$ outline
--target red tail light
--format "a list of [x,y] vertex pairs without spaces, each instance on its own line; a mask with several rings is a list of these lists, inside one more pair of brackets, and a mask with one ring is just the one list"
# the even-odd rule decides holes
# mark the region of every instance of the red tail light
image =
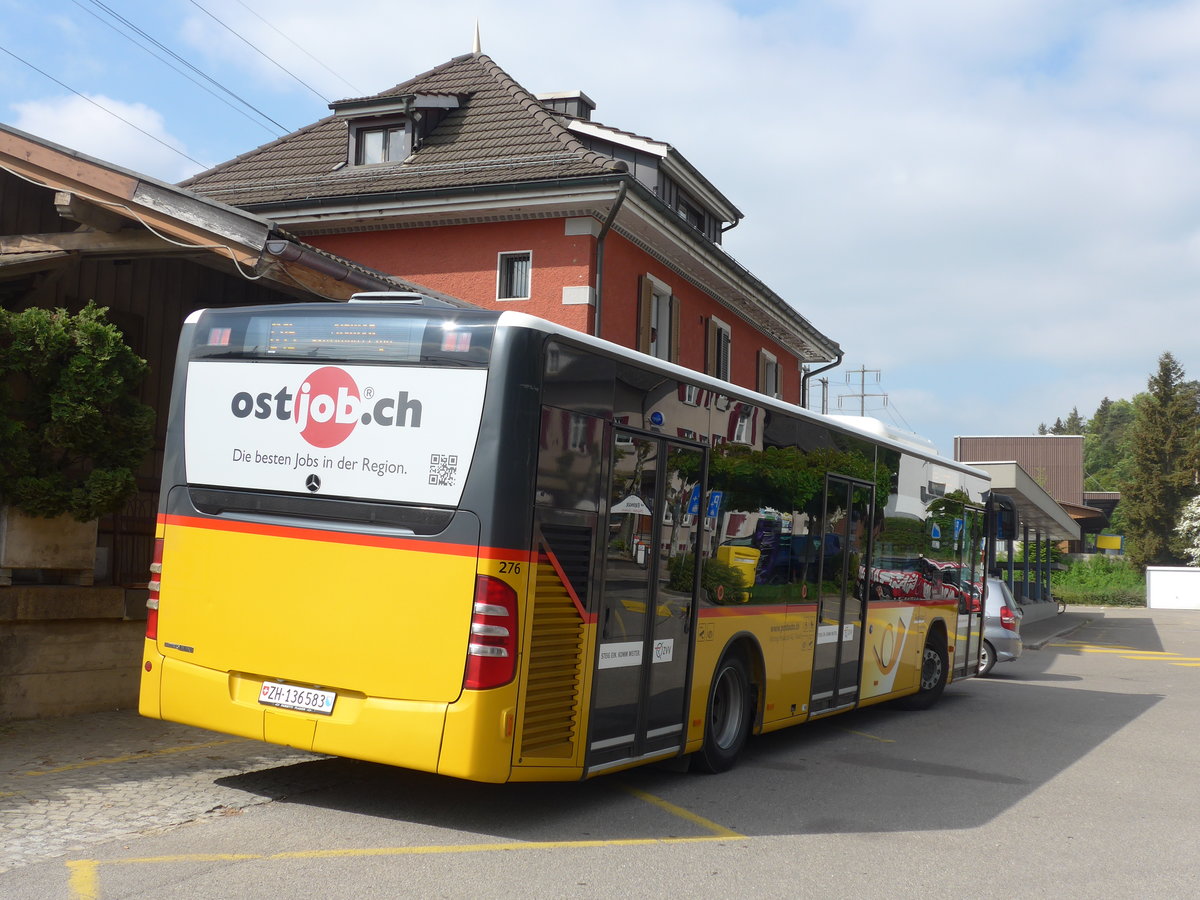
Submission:
[[152,561],[150,568],[151,578],[148,584],[149,593],[147,603],[146,639],[157,640],[158,611],[161,581],[163,549],[164,541],[160,539],[155,539]]
[[1000,607],[1000,623],[1002,627],[1008,630],[1016,630],[1017,626],[1017,619],[1015,611],[1006,605]]
[[517,652],[517,592],[504,582],[492,576],[477,576],[466,667],[463,684],[464,689],[480,690],[502,686],[510,682],[515,675]]

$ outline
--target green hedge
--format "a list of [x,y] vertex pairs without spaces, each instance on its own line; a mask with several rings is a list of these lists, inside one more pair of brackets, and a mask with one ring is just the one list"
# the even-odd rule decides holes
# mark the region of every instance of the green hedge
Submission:
[[1073,563],[1064,571],[1052,573],[1052,592],[1056,599],[1070,604],[1130,607],[1144,607],[1146,603],[1146,588],[1144,574],[1121,557],[1096,554],[1083,561]]

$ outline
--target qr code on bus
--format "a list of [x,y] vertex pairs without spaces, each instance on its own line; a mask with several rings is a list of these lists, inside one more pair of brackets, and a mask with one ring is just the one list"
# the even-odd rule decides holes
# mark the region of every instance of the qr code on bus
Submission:
[[453,486],[456,480],[458,461],[457,455],[438,454],[431,454],[428,483],[432,485],[447,486]]

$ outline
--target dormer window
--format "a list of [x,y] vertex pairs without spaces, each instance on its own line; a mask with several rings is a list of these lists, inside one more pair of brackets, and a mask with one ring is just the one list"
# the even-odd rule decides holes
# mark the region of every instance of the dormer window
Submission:
[[679,216],[687,222],[692,227],[703,232],[705,227],[705,217],[703,212],[695,205],[681,195],[678,197],[676,210]]
[[413,95],[408,94],[339,101],[330,105],[337,116],[349,120],[348,128],[349,142],[347,161],[352,165],[359,166],[402,162],[418,149],[421,144],[449,112],[459,107],[459,96],[450,94]]
[[401,124],[383,127],[369,128],[361,128],[357,130],[356,165],[365,165],[400,161],[408,155],[405,127]]
[[369,165],[400,162],[411,153],[411,143],[405,121],[401,119],[387,122],[366,122],[355,125],[351,130],[352,149],[354,165]]

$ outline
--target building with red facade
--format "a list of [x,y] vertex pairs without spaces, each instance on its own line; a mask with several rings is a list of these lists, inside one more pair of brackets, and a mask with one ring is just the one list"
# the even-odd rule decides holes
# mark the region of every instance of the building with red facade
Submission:
[[722,234],[742,219],[742,213],[671,145],[601,124],[591,118],[595,105],[583,92],[532,95],[485,55],[472,52],[373,96],[335,102],[330,116],[192,178],[183,187],[269,219],[313,246],[483,307],[527,312],[793,402],[803,402],[805,374],[840,362],[842,350],[721,248]]

